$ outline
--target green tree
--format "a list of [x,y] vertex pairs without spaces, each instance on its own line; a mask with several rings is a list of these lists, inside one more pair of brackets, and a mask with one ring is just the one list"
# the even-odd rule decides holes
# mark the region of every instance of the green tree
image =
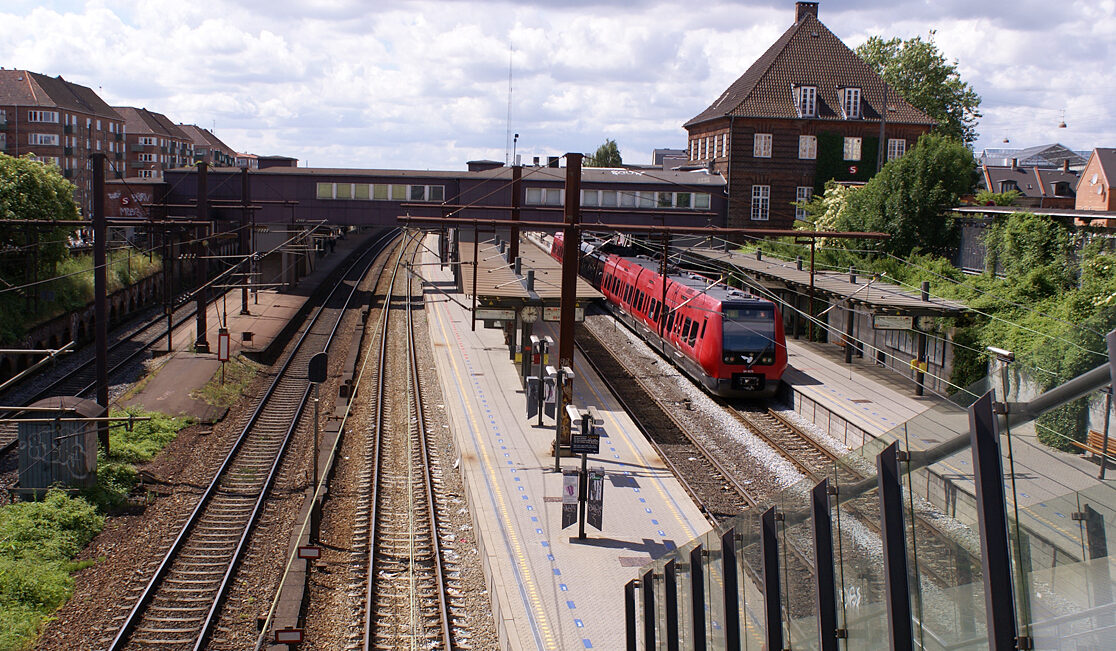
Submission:
[[73,199],[74,185],[63,177],[57,167],[45,165],[26,156],[18,158],[0,154],[0,250],[5,252],[0,261],[0,277],[11,284],[20,284],[28,273],[28,262],[31,252],[37,253],[40,271],[49,271],[67,255],[66,238],[74,229],[66,225],[55,228],[33,227],[18,222],[24,220],[52,221],[78,219],[78,209]]
[[848,195],[846,208],[841,211],[835,224],[840,230],[885,232],[891,235],[891,239],[875,242],[855,241],[858,248],[876,248],[904,258],[917,249],[930,253],[945,254],[956,244],[956,228],[947,211],[972,189],[974,162],[972,152],[958,140],[936,134],[926,134],[903,156],[887,163],[880,172],[859,190]]
[[956,60],[951,63],[944,57],[933,40],[934,30],[926,41],[917,36],[904,42],[897,37],[887,40],[875,35],[856,49],[857,54],[886,81],[890,89],[898,92],[905,100],[937,121],[939,132],[959,139],[969,145],[978,137],[974,127],[981,116],[979,109],[981,98],[967,82],[962,81],[958,72]]
[[611,139],[607,139],[596,151],[593,155],[585,159],[584,165],[587,167],[618,167],[622,166],[622,158],[616,142]]

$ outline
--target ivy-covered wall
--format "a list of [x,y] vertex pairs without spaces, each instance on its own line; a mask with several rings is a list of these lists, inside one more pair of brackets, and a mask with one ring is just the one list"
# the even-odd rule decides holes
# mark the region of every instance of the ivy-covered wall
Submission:
[[[832,179],[843,182],[866,182],[876,174],[879,146],[879,138],[870,136],[863,138],[860,161],[844,161],[844,137],[841,133],[825,131],[817,133],[817,152],[815,182],[815,194],[819,196],[825,193],[825,184]],[[855,173],[850,172],[855,167]]]

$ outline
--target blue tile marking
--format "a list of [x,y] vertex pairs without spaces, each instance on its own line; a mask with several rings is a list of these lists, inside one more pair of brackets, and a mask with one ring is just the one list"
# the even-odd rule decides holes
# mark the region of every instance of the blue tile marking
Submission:
[[652,513],[652,509],[648,508],[644,508],[645,512],[649,514]]
[[646,499],[641,497],[640,499],[639,497],[639,502],[642,503],[646,503]]
[[566,584],[560,582],[559,587],[560,591],[564,591],[562,592],[568,591],[568,588]]
[[[527,507],[526,507],[528,511],[533,511],[534,509],[535,508],[531,505],[527,505]],[[537,521],[536,519],[535,521]]]
[[549,547],[549,542],[544,540],[540,543],[542,547]]
[[536,530],[535,530],[537,534],[543,534],[543,530],[540,528],[536,528]]
[[553,554],[547,554],[547,559],[552,562],[556,559],[555,558]]
[[530,496],[524,495],[522,496],[522,500],[528,500]]
[[586,638],[586,639],[581,640],[584,646],[584,648],[590,649],[588,648],[594,648],[590,640]]
[[535,523],[539,522],[538,521],[538,517],[536,516],[531,516],[530,520]]
[[659,536],[664,537],[665,537],[665,532],[662,530],[658,530],[657,532]]
[[574,602],[569,600],[565,603],[569,609],[575,609],[576,607]]
[[652,519],[651,522],[654,525],[659,525],[659,521],[656,519]]
[[562,574],[560,570],[561,569],[555,568],[553,569],[553,573],[555,576],[559,576]]

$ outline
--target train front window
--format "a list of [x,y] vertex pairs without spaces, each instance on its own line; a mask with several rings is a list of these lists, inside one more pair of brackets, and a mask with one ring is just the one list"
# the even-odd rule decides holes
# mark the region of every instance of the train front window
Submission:
[[775,360],[775,310],[769,306],[745,307],[734,307],[724,306],[722,315],[723,337],[723,359],[725,363],[750,365],[757,364],[773,364]]

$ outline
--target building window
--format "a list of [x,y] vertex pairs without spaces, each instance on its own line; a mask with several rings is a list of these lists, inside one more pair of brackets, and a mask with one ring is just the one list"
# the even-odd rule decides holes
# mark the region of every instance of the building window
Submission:
[[657,207],[662,208],[671,208],[673,205],[673,193],[669,192],[659,192],[657,195]]
[[757,221],[767,221],[769,217],[770,189],[770,185],[752,185],[751,219]]
[[614,207],[618,206],[618,200],[617,191],[611,190],[601,191],[600,200],[600,205],[603,207]]
[[772,150],[772,134],[756,133],[754,136],[754,149],[753,156],[759,158],[770,158]]
[[531,205],[562,205],[562,198],[563,190],[555,188],[528,188],[526,196],[526,204]]
[[391,185],[391,200],[396,201],[406,201],[408,198],[407,185]]
[[28,121],[32,122],[57,123],[59,122],[59,113],[55,111],[32,110],[28,112]]
[[138,141],[140,145],[147,146],[154,146],[156,143],[156,139],[153,137],[139,137]]
[[428,186],[428,194],[427,199],[430,201],[444,202],[444,186],[438,185],[436,186]]
[[698,193],[693,195],[694,204],[694,208],[700,210],[708,210],[710,207],[710,201],[711,195],[704,193]]
[[729,144],[729,136],[727,132],[722,135],[722,154],[727,157],[729,154],[728,146]]
[[[137,176],[141,178],[155,178],[156,173],[155,170],[138,170]],[[323,185],[329,185],[328,183]]]
[[29,136],[29,145],[42,145],[57,146],[59,143],[59,136],[55,134],[30,133]]
[[889,161],[897,159],[904,155],[906,147],[906,143],[905,139],[889,139],[888,141],[887,160]]
[[803,135],[799,137],[799,159],[805,159],[814,160],[817,156],[817,138],[813,135]]
[[[333,199],[333,183],[317,183],[317,199]],[[141,154],[140,161],[144,160],[143,158],[144,154]]]
[[98,131],[102,130],[102,123],[100,119],[96,119],[96,128]]
[[707,158],[711,159],[714,158],[713,143],[713,136],[706,136],[706,150]]
[[857,161],[861,160],[862,144],[862,138],[856,137],[844,137],[844,161]]
[[794,88],[794,100],[797,112],[799,117],[816,117],[816,86],[799,86]]
[[690,160],[692,161],[697,160],[698,152],[698,141],[695,139],[691,140],[690,153]]
[[635,207],[637,203],[638,193],[629,191],[624,191],[619,193],[620,206],[625,207]]
[[807,214],[805,209],[799,204],[811,201],[813,193],[813,186],[798,186],[796,189],[796,201],[795,218],[801,220],[806,218]]
[[706,139],[701,137],[699,140],[699,160],[703,160],[707,158]]
[[675,208],[691,208],[691,193],[680,192],[675,194]]
[[370,197],[369,188],[368,184],[361,183],[354,186],[354,198],[360,200],[368,200]]
[[860,118],[861,88],[845,88],[843,92],[843,101],[842,105],[845,119],[856,119]]

